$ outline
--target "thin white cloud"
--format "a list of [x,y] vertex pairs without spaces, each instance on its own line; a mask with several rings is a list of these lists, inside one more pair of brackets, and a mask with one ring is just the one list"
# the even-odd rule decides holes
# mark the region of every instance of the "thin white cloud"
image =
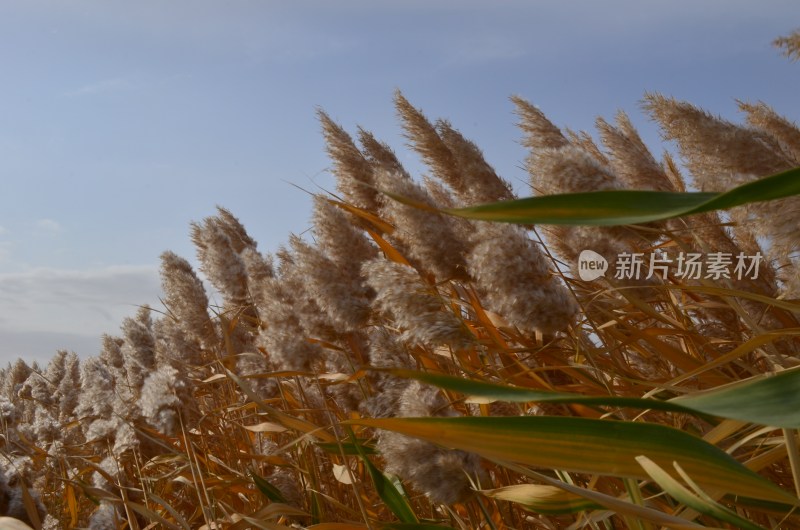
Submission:
[[56,221],[52,219],[47,218],[43,218],[36,221],[36,226],[39,231],[50,234],[56,234],[62,232],[62,226]]
[[[11,249],[12,243],[9,241],[0,241],[0,263],[8,261],[11,254]],[[9,231],[4,226],[0,225],[0,236],[4,236],[9,234]]]
[[0,337],[13,333],[23,333],[34,332],[78,335],[84,337],[97,337],[104,333],[116,333],[123,318],[134,314],[138,305],[148,304],[159,307],[160,286],[157,268],[148,266],[112,266],[88,270],[68,270],[41,268],[19,273],[0,274]]
[[87,357],[97,355],[100,351],[102,340],[101,335],[83,335],[68,333],[30,332],[0,329],[0,369],[18,358],[22,358],[29,365],[36,361],[42,367],[46,366],[58,350],[74,351],[81,357]]
[[8,241],[0,241],[0,263],[7,262],[11,255],[11,251],[12,243]]

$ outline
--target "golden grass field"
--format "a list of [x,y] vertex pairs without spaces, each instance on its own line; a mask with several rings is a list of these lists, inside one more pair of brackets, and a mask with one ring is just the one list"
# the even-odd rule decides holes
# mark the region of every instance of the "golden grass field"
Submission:
[[[163,307],[141,307],[93,358],[60,351],[46,367],[17,362],[0,371],[0,516],[0,528],[183,529],[306,528],[320,530],[400,528],[511,529],[800,528],[800,456],[797,433],[800,423],[800,196],[632,225],[502,223],[448,215],[440,210],[517,199],[510,185],[495,173],[478,148],[446,120],[431,121],[398,92],[394,100],[409,143],[429,169],[422,179],[411,178],[390,147],[360,128],[355,139],[321,111],[319,117],[337,181],[336,194],[315,196],[311,229],[272,254],[264,254],[233,214],[225,209],[191,226],[201,272],[213,289],[209,292],[187,259],[166,251],[161,257]],[[642,107],[678,149],[680,160],[648,150],[626,114],[597,121],[597,135],[560,129],[540,110],[522,98],[513,97],[535,196],[627,190],[722,192],[759,180],[800,166],[800,128],[762,102],[741,102],[742,123],[729,123],[685,102],[648,93]],[[606,275],[581,280],[585,249],[607,260]],[[791,58],[798,58],[798,33],[777,41]],[[571,204],[576,215],[602,195]]]

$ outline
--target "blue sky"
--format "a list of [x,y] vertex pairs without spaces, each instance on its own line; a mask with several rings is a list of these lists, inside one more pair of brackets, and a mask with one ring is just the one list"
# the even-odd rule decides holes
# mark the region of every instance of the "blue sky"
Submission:
[[799,120],[797,92],[800,70],[769,44],[800,25],[796,1],[482,1],[227,1],[12,0],[0,3],[0,292],[0,365],[16,357],[45,360],[61,347],[86,356],[97,354],[100,333],[115,333],[122,317],[133,314],[136,304],[159,304],[158,255],[168,249],[193,259],[188,233],[189,222],[213,214],[216,203],[233,211],[267,252],[308,227],[311,199],[294,185],[310,190],[334,188],[314,110],[320,106],[350,131],[360,124],[393,146],[412,172],[425,171],[405,146],[391,101],[396,88],[431,118],[445,117],[483,149],[489,162],[525,193],[524,157],[509,95],[518,94],[537,104],[559,126],[590,130],[597,115],[612,118],[617,109],[627,110],[656,154],[663,150],[655,127],[638,109],[644,91],[661,91],[738,121],[735,98],[766,101],[791,119]]

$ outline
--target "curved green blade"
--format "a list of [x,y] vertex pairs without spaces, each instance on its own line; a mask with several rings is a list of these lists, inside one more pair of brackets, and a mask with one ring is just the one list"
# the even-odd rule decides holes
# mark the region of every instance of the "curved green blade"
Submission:
[[[639,224],[716,210],[726,209],[746,204],[800,195],[800,167],[789,170],[736,187],[724,193],[692,192],[685,193],[632,190],[602,191],[549,195],[461,208],[440,210],[447,214],[479,220],[529,224],[591,225],[605,226]],[[410,201],[391,194],[393,198],[411,205],[420,206]]]
[[389,371],[399,377],[415,379],[437,387],[465,394],[471,398],[486,402],[499,401],[517,402],[522,403],[531,402],[578,403],[590,406],[601,406],[626,407],[640,409],[654,409],[672,412],[691,413],[696,413],[697,410],[669,401],[650,399],[609,396],[587,396],[574,393],[532,389],[438,374],[398,369]]
[[413,509],[408,502],[404,494],[400,492],[384,473],[374,465],[368,457],[353,432],[349,430],[348,434],[358,455],[363,462],[377,492],[388,508],[404,523],[419,523],[418,519]]
[[473,452],[488,458],[568,471],[643,479],[648,478],[636,460],[636,456],[645,455],[665,467],[676,461],[705,488],[738,495],[799,505],[800,500],[745,467],[719,448],[677,429],[655,424],[563,417],[531,417],[449,417],[362,419],[347,422],[395,431],[427,440],[445,447]]
[[672,399],[668,402],[715,416],[745,421],[762,425],[786,428],[800,428],[800,367],[773,374],[761,375],[710,390],[690,394]]
[[488,401],[580,403],[591,406],[613,406],[707,415],[744,421],[761,425],[785,428],[800,428],[800,368],[795,368],[771,375],[761,375],[710,390],[692,393],[665,401],[641,398],[608,396],[586,396],[572,393],[530,389],[480,381],[445,375],[405,370],[391,370],[393,374],[399,377],[416,379],[435,386]]

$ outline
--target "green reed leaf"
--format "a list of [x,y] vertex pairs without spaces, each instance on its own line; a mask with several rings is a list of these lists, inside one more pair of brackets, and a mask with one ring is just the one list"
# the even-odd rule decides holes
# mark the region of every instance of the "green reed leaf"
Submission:
[[448,448],[470,451],[491,459],[504,460],[541,467],[586,473],[643,479],[649,478],[635,459],[644,454],[664,467],[676,461],[706,489],[761,499],[800,505],[800,500],[748,469],[722,450],[698,438],[673,428],[654,424],[567,417],[536,416],[531,417],[448,417],[361,419],[347,422],[389,430],[424,439]]
[[[615,190],[548,195],[460,208],[442,209],[441,212],[456,216],[480,220],[528,224],[601,225],[605,226],[641,224],[682,216],[732,208],[736,206],[800,195],[800,168],[795,168],[736,187],[723,193],[701,192],[668,192],[633,190]],[[426,209],[431,207],[393,194],[388,195],[406,204]]]

